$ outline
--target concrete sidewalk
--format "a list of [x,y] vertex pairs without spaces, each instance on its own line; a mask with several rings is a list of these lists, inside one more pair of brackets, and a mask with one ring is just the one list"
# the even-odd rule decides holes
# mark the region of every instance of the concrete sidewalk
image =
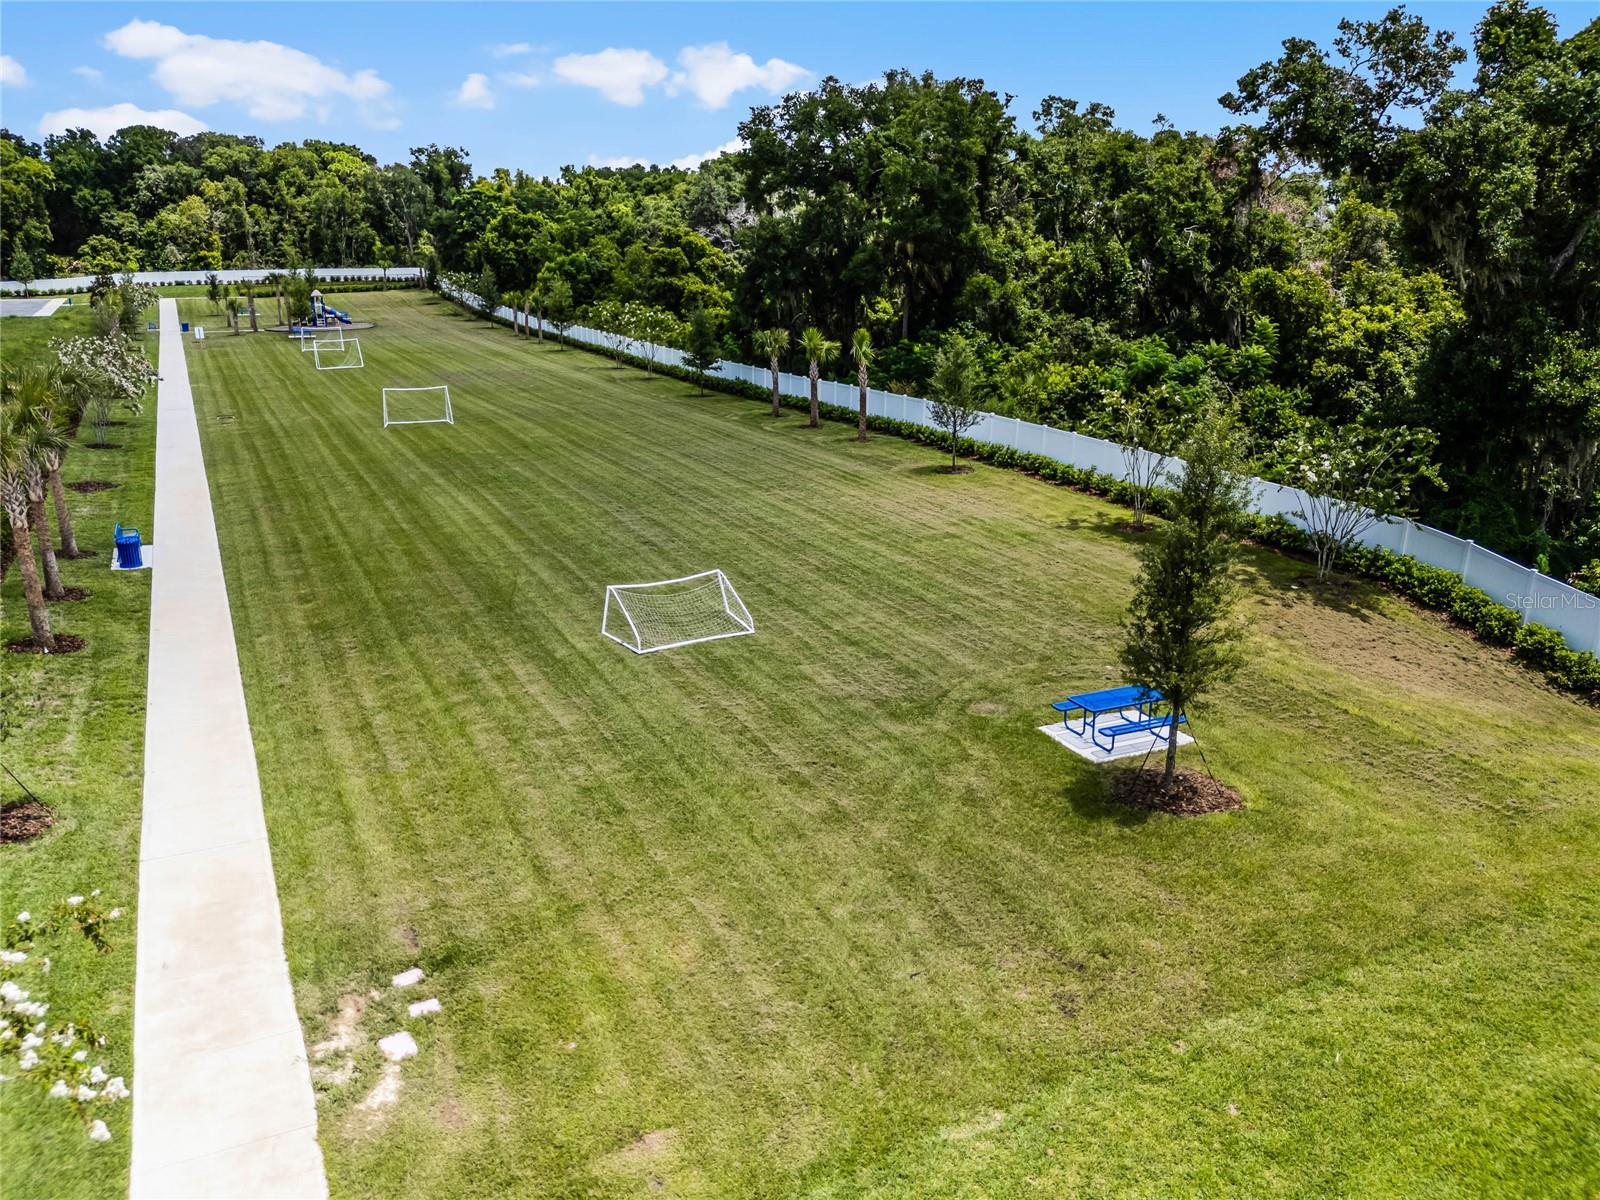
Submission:
[[132,1198],[323,1197],[328,1192],[315,1127],[314,1097],[300,1025],[294,1007],[253,747],[176,303],[161,298],[155,513],[154,530],[163,545],[159,569],[153,569],[134,1012],[133,1123],[130,1193]]

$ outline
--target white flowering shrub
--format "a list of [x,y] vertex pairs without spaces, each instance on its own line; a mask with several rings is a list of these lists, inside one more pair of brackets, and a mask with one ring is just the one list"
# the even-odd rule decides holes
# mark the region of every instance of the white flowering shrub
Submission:
[[85,398],[95,427],[97,444],[104,445],[106,429],[118,404],[136,415],[142,411],[141,399],[148,387],[152,372],[148,359],[133,342],[117,331],[102,336],[53,339],[50,344],[62,371],[71,380],[70,392]]
[[1339,424],[1313,420],[1283,442],[1278,452],[1277,481],[1302,490],[1306,503],[1293,514],[1300,519],[1316,555],[1318,580],[1325,579],[1335,562],[1373,525],[1391,517],[1408,518],[1415,509],[1414,490],[1427,481],[1441,488],[1445,485],[1430,455],[1438,439],[1431,430],[1401,426],[1382,427],[1357,421]]
[[99,889],[86,896],[72,895],[38,920],[29,911],[20,912],[6,929],[0,956],[0,1083],[29,1082],[80,1120],[90,1140],[104,1142],[112,1135],[98,1112],[130,1096],[123,1077],[108,1074],[102,1058],[106,1039],[87,1026],[51,1020],[43,989],[52,961],[35,950],[39,944],[73,929],[103,953],[111,948],[105,928],[123,915],[118,907],[106,910],[98,903]]

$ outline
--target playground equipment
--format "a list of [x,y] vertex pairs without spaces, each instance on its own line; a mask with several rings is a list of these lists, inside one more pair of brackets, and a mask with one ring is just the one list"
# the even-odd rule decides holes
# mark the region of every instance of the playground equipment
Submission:
[[334,308],[326,303],[320,290],[313,290],[310,295],[311,313],[310,319],[302,323],[290,323],[289,337],[302,340],[302,348],[309,350],[308,342],[321,336],[321,330],[340,325],[352,325],[353,321],[348,313]]
[[312,306],[312,325],[317,326],[330,326],[336,323],[351,324],[352,321],[348,313],[326,304],[320,290],[313,290],[310,297]]

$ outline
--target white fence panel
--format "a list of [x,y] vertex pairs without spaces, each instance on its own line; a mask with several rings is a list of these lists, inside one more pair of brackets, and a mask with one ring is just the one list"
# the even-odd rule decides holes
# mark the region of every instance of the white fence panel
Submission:
[[[419,279],[423,273],[419,267],[350,266],[313,268],[317,279],[331,281],[394,281]],[[211,272],[203,271],[137,271],[133,273],[135,281],[159,286],[178,285],[205,285]],[[87,291],[93,284],[95,278],[92,274],[31,280],[27,287],[30,292],[66,292]],[[269,274],[285,272],[287,268],[221,269],[215,272],[221,283],[263,282]],[[25,288],[19,281],[0,280],[0,293],[21,293]]]
[[1529,569],[1479,547],[1474,547],[1464,578],[1473,586],[1480,588],[1497,601],[1508,606],[1521,608],[1529,583]]

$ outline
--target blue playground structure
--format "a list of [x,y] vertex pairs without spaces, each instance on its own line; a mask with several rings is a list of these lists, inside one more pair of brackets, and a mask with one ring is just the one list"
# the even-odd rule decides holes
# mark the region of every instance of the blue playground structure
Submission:
[[337,309],[326,303],[320,290],[313,290],[310,297],[312,310],[310,320],[304,324],[291,323],[288,335],[292,338],[302,338],[315,337],[318,329],[330,327],[336,323],[350,325],[354,322],[348,313]]
[[351,325],[352,321],[348,313],[337,309],[325,303],[320,290],[313,290],[311,294],[312,314],[312,326],[327,326],[336,322]]

